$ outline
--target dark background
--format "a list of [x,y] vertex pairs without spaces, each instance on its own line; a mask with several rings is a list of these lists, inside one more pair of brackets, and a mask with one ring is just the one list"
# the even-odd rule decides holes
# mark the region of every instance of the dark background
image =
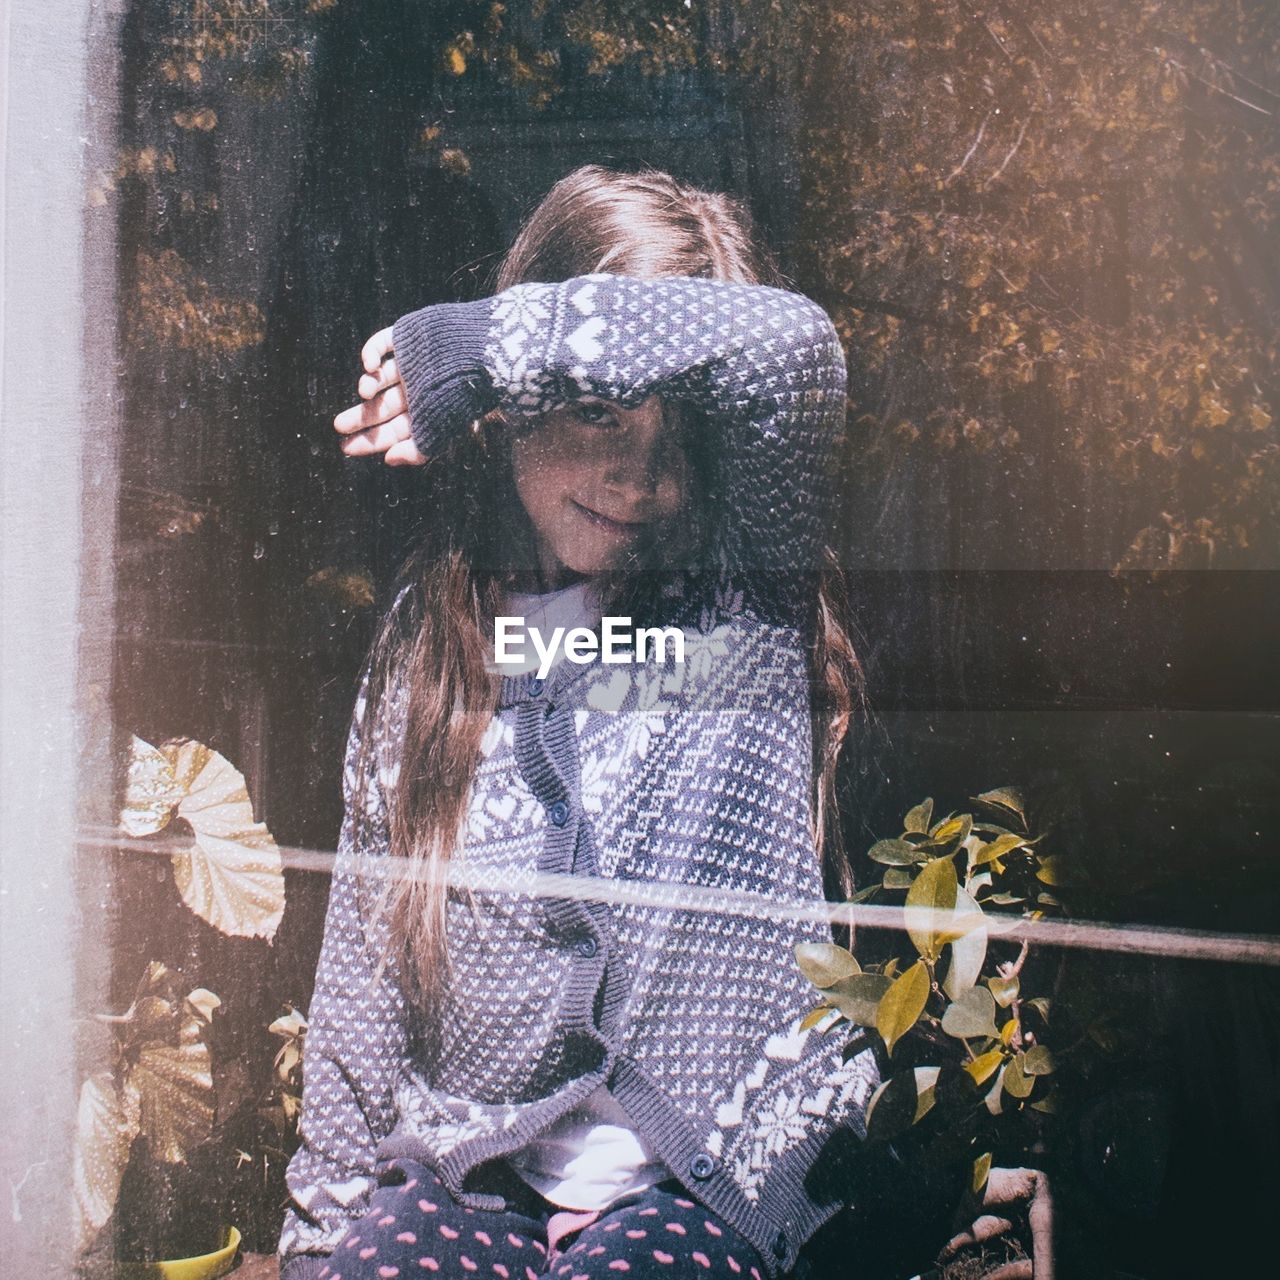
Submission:
[[[332,849],[341,813],[339,762],[359,666],[388,586],[440,475],[340,457],[330,419],[354,400],[360,344],[407,309],[481,295],[519,222],[555,179],[579,163],[650,164],[746,199],[789,278],[831,310],[846,337],[852,378],[847,490],[839,533],[873,713],[850,738],[843,783],[846,840],[858,855],[927,794],[945,811],[996,785],[1024,788],[1034,824],[1078,870],[1074,915],[1230,931],[1277,932],[1277,740],[1274,432],[1244,406],[1275,403],[1274,192],[1255,201],[1256,170],[1276,157],[1274,127],[1219,101],[1243,87],[1196,62],[1171,99],[1156,78],[1124,109],[1129,50],[1191,30],[1251,70],[1263,105],[1275,109],[1275,32],[1260,4],[1219,30],[1195,4],[1171,5],[1162,36],[1120,6],[1067,4],[1055,23],[1024,6],[813,6],[624,4],[599,16],[618,46],[587,40],[588,6],[491,5],[379,3],[276,7],[279,25],[199,24],[190,11],[151,1],[130,5],[122,29],[121,167],[102,182],[120,217],[123,434],[119,441],[118,622],[112,708],[118,735],[199,738],[244,771],[257,812],[281,844]],[[1061,1180],[1065,1274],[1156,1276],[1223,1271],[1267,1238],[1276,1191],[1278,987],[1272,968],[1072,955],[1057,982],[1101,991],[1125,1030],[1112,1064],[1083,1082],[1046,1158]],[[286,1000],[306,1008],[328,890],[322,876],[290,872],[286,917],[273,945],[227,942],[186,912],[166,879],[124,859],[116,881],[116,987],[125,1003],[147,958],[189,967],[227,1003],[232,1048],[261,1055],[255,1036]],[[1094,398],[1063,394],[1039,338],[1030,382],[965,382],[983,352],[951,302],[950,273],[932,277],[928,245],[1039,244],[1059,207],[1089,216],[1086,254],[1064,234],[1059,277],[1029,270],[1039,333],[1060,332]],[[917,73],[919,96],[984,94],[974,56],[1025,95],[1053,80],[1056,119],[1038,115],[1004,171],[983,186],[894,190],[875,168],[900,154],[888,113]],[[1153,354],[1131,387],[1106,361],[1167,333],[1200,333],[1207,353],[1185,347],[1192,407],[1160,395],[1179,378]],[[1153,140],[1149,154],[1061,141],[1099,131],[1075,69],[1108,86],[1125,137]],[[1247,360],[1229,407],[1246,426],[1205,427],[1202,361]],[[979,116],[946,154],[914,153],[944,127],[924,116],[900,120],[905,159],[951,174]],[[919,243],[867,247],[884,211],[914,214]],[[900,45],[913,33],[951,54],[903,67]],[[819,40],[846,11],[868,22],[883,11],[885,25]],[[252,1246],[269,1252],[280,1206],[265,1205]],[[1230,176],[1202,201],[1201,150]],[[1082,44],[1079,31],[1107,18],[1119,29]],[[949,46],[935,28],[954,19],[960,36]],[[762,61],[768,21],[785,26]],[[985,157],[989,178],[1009,149]]]

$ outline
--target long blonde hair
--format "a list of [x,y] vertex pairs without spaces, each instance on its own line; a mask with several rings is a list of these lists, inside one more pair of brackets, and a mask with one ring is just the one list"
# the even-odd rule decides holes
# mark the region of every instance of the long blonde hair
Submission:
[[[376,725],[392,681],[404,683],[403,735],[392,745],[399,771],[387,801],[391,855],[405,863],[388,882],[378,910],[390,903],[389,942],[396,950],[406,997],[428,1018],[448,983],[445,865],[460,845],[483,735],[496,712],[500,681],[486,666],[488,633],[515,570],[532,564],[532,528],[512,487],[506,424],[498,412],[455,441],[446,457],[451,483],[441,486],[420,546],[402,571],[403,588],[372,646],[357,786],[362,789],[375,769]],[[620,172],[589,164],[557,181],[524,225],[497,272],[494,292],[525,281],[553,282],[599,271],[639,277],[686,276],[749,283],[783,283],[774,264],[755,244],[750,216],[740,201],[682,183],[662,171]],[[853,716],[863,700],[863,677],[847,626],[847,584],[834,553],[826,546],[817,576],[809,655],[814,783],[810,799],[815,844],[822,857],[828,890],[847,895],[853,883],[844,851],[835,792],[836,761]],[[643,615],[645,601],[634,563],[602,577],[602,597],[613,609]]]

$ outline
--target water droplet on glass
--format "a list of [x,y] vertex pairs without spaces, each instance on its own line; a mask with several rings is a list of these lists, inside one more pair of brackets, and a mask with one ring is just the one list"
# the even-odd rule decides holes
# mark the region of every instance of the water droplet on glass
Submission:
[[306,385],[307,396],[313,398],[317,395],[318,389],[318,380],[317,375],[313,374],[308,377]]
[[273,537],[278,535],[279,530],[279,526],[278,522],[274,521],[268,525],[268,534]]
[[253,558],[256,560],[261,560],[265,555],[265,546],[260,542],[255,542],[253,550]]

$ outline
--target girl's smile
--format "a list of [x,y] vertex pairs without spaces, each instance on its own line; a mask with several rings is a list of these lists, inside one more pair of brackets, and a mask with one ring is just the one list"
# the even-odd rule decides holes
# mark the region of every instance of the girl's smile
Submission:
[[561,406],[543,415],[537,422],[512,432],[511,463],[515,488],[533,527],[540,571],[551,588],[563,581],[566,573],[593,574],[616,568],[646,535],[660,535],[663,523],[672,521],[685,507],[692,469],[681,440],[679,408],[652,395],[633,408],[597,399],[586,399]]
[[634,536],[651,522],[646,520],[634,521],[621,521],[613,519],[589,508],[570,498],[571,505],[584,515],[592,525],[624,537]]

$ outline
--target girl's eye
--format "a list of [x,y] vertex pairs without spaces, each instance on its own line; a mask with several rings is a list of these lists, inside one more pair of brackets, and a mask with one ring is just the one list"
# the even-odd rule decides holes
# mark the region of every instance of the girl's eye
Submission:
[[606,404],[595,402],[579,402],[576,406],[576,414],[580,420],[593,425],[608,425],[614,420]]

